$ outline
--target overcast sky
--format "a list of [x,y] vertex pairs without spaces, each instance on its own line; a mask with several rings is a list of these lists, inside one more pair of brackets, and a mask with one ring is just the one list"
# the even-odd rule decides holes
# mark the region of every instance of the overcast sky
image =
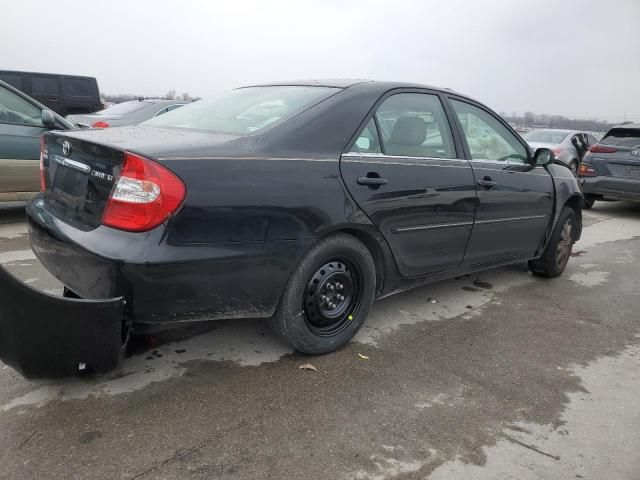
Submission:
[[417,82],[452,88],[481,100],[498,111],[544,113],[615,120],[630,118],[640,120],[640,0],[453,0],[393,1],[371,0],[170,1],[166,0],[105,1],[67,0],[44,1],[20,0],[2,6],[0,33],[0,68],[97,76],[102,93],[164,94],[171,89],[203,97],[239,85],[275,80],[309,78],[366,78]]

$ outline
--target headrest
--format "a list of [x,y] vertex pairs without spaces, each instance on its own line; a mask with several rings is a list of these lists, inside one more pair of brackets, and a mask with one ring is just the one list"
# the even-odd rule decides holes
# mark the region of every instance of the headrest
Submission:
[[390,143],[408,145],[422,145],[426,139],[427,128],[426,123],[422,118],[413,116],[406,116],[398,118],[394,126],[390,139]]

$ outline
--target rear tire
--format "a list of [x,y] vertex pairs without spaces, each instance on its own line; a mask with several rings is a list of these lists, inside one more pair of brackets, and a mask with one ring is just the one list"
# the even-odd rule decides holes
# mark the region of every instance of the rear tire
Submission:
[[575,230],[578,225],[578,220],[574,211],[568,207],[564,207],[549,241],[542,256],[538,259],[529,261],[529,268],[534,274],[550,278],[558,277],[563,273],[570,257],[573,245],[575,242]]
[[269,322],[273,332],[300,352],[314,355],[327,353],[339,349],[351,340],[365,321],[373,301],[376,285],[375,264],[369,251],[358,239],[346,234],[336,234],[321,240],[311,249],[294,270],[286,285],[277,310]]
[[589,195],[585,195],[583,202],[582,208],[588,210],[590,210],[593,206],[596,200],[597,199],[593,196]]

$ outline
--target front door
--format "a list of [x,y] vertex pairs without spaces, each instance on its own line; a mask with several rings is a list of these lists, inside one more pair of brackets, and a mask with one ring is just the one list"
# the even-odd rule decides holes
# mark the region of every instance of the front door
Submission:
[[382,101],[376,111],[366,124],[350,149],[341,159],[341,173],[349,191],[360,207],[383,234],[394,255],[400,273],[405,276],[415,276],[455,268],[461,264],[474,219],[476,198],[473,173],[468,161],[463,158],[462,151],[457,152],[449,124],[439,96],[431,93],[394,93]]
[[6,88],[0,87],[0,201],[16,199],[15,192],[37,192],[40,188],[39,162],[40,142],[40,137],[46,130],[42,123],[42,114],[41,110]]
[[478,207],[472,233],[464,260],[464,265],[469,265],[521,256],[533,256],[541,245],[553,211],[554,199],[554,188],[551,176],[544,167],[528,164],[529,153],[523,142],[493,113],[469,102],[451,98],[450,103],[456,114],[463,136],[466,141],[477,189]]

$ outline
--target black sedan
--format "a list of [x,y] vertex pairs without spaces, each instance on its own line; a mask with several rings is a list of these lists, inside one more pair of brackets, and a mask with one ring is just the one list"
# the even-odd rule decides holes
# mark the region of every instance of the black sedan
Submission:
[[86,369],[105,371],[116,366],[131,333],[149,332],[196,321],[241,318],[268,318],[274,331],[299,351],[309,354],[329,353],[347,343],[364,323],[373,300],[432,281],[526,260],[533,272],[550,278],[562,274],[581,229],[581,193],[575,177],[565,168],[554,164],[552,151],[540,147],[535,154],[507,123],[484,105],[450,90],[410,84],[361,81],[316,81],[244,87],[209,101],[199,101],[134,127],[47,133],[42,152],[44,191],[27,206],[32,248],[44,266],[66,286],[64,298],[51,297],[33,290],[1,270],[0,357],[27,376],[58,376]]

